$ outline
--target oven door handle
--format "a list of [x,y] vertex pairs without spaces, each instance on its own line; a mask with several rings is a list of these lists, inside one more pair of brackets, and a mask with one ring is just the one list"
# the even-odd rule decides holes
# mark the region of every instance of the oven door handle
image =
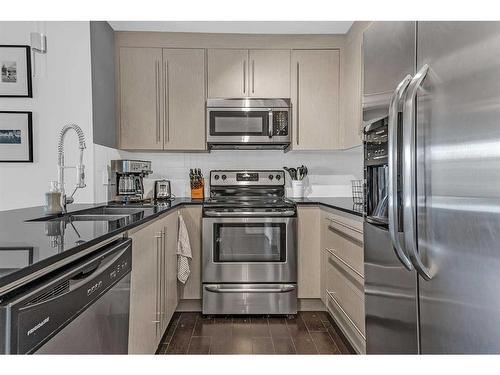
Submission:
[[270,216],[274,217],[287,216],[293,216],[296,212],[293,210],[289,210],[277,212],[273,212],[251,211],[225,212],[208,210],[204,212],[206,216],[221,217],[247,216],[262,216],[266,217]]
[[290,292],[296,289],[296,285],[284,285],[279,288],[225,288],[218,286],[205,286],[205,290],[210,292],[217,293],[285,293]]

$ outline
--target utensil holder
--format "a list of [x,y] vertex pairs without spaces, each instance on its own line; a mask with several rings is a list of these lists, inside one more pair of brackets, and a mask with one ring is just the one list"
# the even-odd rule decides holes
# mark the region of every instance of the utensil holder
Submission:
[[304,195],[304,181],[302,180],[293,180],[292,183],[292,196],[298,198],[302,198]]

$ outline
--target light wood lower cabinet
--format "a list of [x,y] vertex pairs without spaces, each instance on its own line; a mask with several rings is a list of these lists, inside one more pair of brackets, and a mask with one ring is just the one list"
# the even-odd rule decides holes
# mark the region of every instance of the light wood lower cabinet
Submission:
[[190,206],[182,208],[181,213],[184,219],[189,235],[192,253],[192,259],[190,263],[191,274],[185,285],[179,284],[179,290],[180,298],[184,300],[198,300],[202,298],[201,282],[202,264],[201,254],[202,240],[202,210],[201,206]]
[[129,354],[154,354],[176,308],[178,303],[177,286],[177,254],[178,215],[175,211],[141,228],[132,231],[129,235],[132,240],[132,265],[129,334]]
[[363,231],[362,226],[362,218],[332,210],[321,210],[321,298],[332,316],[356,350],[361,353],[365,352],[366,343],[365,334],[364,287]]
[[320,218],[320,208],[316,206],[309,207],[303,206],[298,208],[298,227],[297,240],[298,249],[297,253],[298,259],[298,298],[320,298],[321,294],[321,288],[320,283],[321,279],[319,270],[321,265],[320,238],[319,232]]
[[129,331],[129,353],[134,354],[151,354],[156,352],[160,320],[159,312],[159,281],[160,273],[158,267],[159,261],[161,234],[162,229],[160,221],[156,221],[131,234],[132,244],[132,262],[131,285]]

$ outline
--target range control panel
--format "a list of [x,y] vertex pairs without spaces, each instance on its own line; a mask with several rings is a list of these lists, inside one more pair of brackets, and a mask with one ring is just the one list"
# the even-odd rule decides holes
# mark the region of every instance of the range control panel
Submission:
[[239,185],[244,186],[252,185],[267,186],[284,186],[285,182],[285,173],[281,170],[245,170],[241,171],[229,170],[214,170],[210,172],[210,186],[235,186]]

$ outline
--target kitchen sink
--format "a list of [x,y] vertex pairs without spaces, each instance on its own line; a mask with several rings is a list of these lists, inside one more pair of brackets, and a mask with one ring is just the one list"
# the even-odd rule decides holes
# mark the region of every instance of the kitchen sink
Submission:
[[145,208],[131,207],[102,206],[68,213],[64,215],[53,217],[55,216],[50,216],[34,219],[28,221],[113,221],[122,220],[129,221],[141,219],[144,215]]

